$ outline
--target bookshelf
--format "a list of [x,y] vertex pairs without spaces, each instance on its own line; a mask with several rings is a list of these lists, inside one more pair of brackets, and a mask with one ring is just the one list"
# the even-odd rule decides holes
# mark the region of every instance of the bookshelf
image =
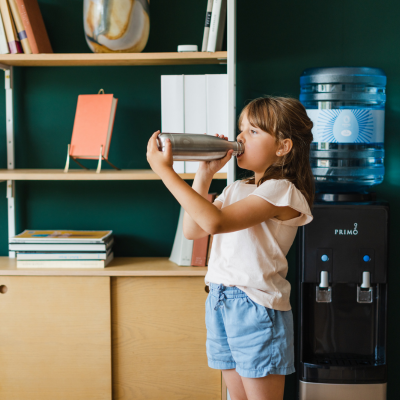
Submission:
[[88,54],[84,53],[55,54],[10,54],[0,55],[0,67],[5,68],[12,66],[25,67],[29,67],[82,66],[139,66],[186,65],[227,64],[227,51],[213,52],[215,53],[201,52],[194,52],[180,53],[176,52],[144,53],[93,53]]
[[[100,174],[93,170],[70,169],[68,173],[65,173],[64,170],[58,169],[0,169],[0,181],[13,180],[55,180],[59,181],[94,180],[100,181],[105,180],[160,180],[159,176],[151,170],[144,169],[142,170],[137,169],[135,170],[102,170]],[[181,178],[189,180],[194,179],[195,173],[180,173]],[[212,179],[227,179],[227,173],[216,173]]]
[[[103,170],[97,175],[94,170],[71,170],[67,173],[57,169],[16,169],[14,153],[15,146],[14,129],[14,116],[13,71],[14,67],[22,68],[31,67],[69,67],[124,66],[132,68],[139,66],[199,65],[226,64],[228,79],[228,140],[235,140],[236,120],[236,0],[227,0],[227,51],[210,52],[191,52],[187,53],[169,52],[145,53],[72,53],[37,54],[12,54],[0,55],[0,69],[4,70],[5,84],[6,114],[7,164],[7,169],[0,169],[0,182],[6,181],[6,192],[8,211],[8,238],[16,235],[15,182],[23,180],[68,181],[97,180],[159,180],[158,176],[151,170]],[[228,173],[216,173],[213,179],[226,179],[228,184],[232,183],[235,179],[235,163],[232,159],[228,165]],[[184,173],[179,175],[184,179],[192,180],[195,174]],[[9,258],[15,258],[15,252],[9,252]],[[119,261],[114,260],[111,265]]]
[[16,259],[5,257],[0,257],[0,276],[94,276],[153,276],[161,276],[165,277],[178,276],[192,277],[195,276],[204,277],[207,272],[207,267],[185,267],[179,266],[172,262],[167,257],[119,257],[113,260],[111,264],[105,268],[87,269],[78,268],[70,269],[46,269],[40,268],[22,269],[16,267]]

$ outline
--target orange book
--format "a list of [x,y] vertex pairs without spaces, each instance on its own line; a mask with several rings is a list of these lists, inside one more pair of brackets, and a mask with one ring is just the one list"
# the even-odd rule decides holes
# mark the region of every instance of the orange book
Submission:
[[92,159],[98,159],[100,154],[100,149],[103,145],[102,155],[107,161],[109,151],[117,103],[118,99],[114,98],[112,94],[96,94],[94,95],[79,95],[77,105],[69,155],[75,158]]
[[44,53],[53,53],[53,52],[45,26],[43,19],[37,0],[15,0],[26,34],[31,50],[33,54]]
[[[191,265],[194,266],[206,266],[209,240],[210,235],[209,235],[202,238],[193,240],[193,245]],[[212,203],[215,199],[217,194],[215,193],[208,193],[207,199]]]

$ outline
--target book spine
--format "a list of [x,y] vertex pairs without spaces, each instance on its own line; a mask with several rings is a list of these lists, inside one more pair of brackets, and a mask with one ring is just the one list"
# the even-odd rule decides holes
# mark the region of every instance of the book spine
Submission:
[[47,33],[37,0],[15,0],[26,32],[31,49],[33,54],[46,53],[53,53],[52,48]]
[[218,28],[220,17],[221,8],[222,0],[214,0],[212,10],[212,14],[210,24],[210,28],[208,40],[207,51],[210,52],[215,52],[218,33]]
[[100,268],[104,267],[104,261],[100,260],[39,260],[17,260],[17,268]]
[[2,16],[7,39],[10,52],[12,54],[22,53],[22,49],[17,36],[15,29],[14,24],[8,5],[7,0],[0,0],[0,9]]
[[209,239],[207,255],[206,266],[208,266],[211,253],[212,244],[213,240],[213,235],[210,235]]
[[30,252],[17,252],[16,257],[17,255],[17,260],[105,260],[107,257],[107,253],[81,253],[83,254],[75,253],[70,253],[72,254],[64,253],[58,253],[60,254],[49,252],[44,252],[42,253],[38,252],[34,253]]
[[8,0],[11,10],[12,14],[17,30],[18,37],[20,41],[23,50],[25,54],[32,54],[31,48],[29,43],[25,29],[16,3],[16,0]]
[[[167,132],[176,133],[184,133],[184,75],[161,75],[161,126],[162,132],[169,133]],[[178,173],[185,173],[185,166],[184,161],[173,161],[173,170]]]
[[17,268],[103,268],[107,266],[114,258],[114,253],[110,253],[107,260],[17,260]]
[[193,242],[193,248],[191,264],[193,266],[198,266],[202,267],[206,266],[207,251],[209,239],[209,235],[206,236],[202,238],[196,239]]
[[10,53],[8,45],[5,31],[2,17],[0,12],[0,54],[8,54]]
[[[184,78],[184,132],[194,134],[202,134],[206,133],[207,127],[206,118],[207,120],[206,107],[206,75],[185,75]],[[193,161],[185,161],[185,173],[196,173],[199,166],[199,162]]]
[[224,34],[226,21],[227,1],[228,0],[222,0],[220,15],[218,27],[218,28],[215,51],[221,51],[222,49],[222,45]]
[[[206,267],[207,263],[208,248],[210,235],[208,235],[202,238],[196,239],[193,242],[193,248],[191,265],[194,266]],[[216,193],[209,193],[207,196],[207,200],[213,203],[216,197]]]
[[203,37],[202,48],[202,52],[206,52],[207,50],[208,41],[210,26],[211,18],[212,14],[213,0],[208,0],[206,14],[204,30]]

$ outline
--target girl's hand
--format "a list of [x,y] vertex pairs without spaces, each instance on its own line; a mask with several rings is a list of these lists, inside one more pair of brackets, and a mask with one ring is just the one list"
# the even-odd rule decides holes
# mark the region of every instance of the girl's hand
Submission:
[[[200,161],[200,163],[198,171],[212,176],[216,173],[230,160],[232,156],[233,150],[229,150],[225,157],[221,159],[209,161]],[[228,138],[223,135],[216,134],[214,135],[223,139],[228,140]]]
[[150,164],[151,168],[157,175],[161,176],[162,172],[166,169],[173,169],[173,161],[172,148],[170,140],[166,138],[165,147],[163,152],[158,149],[157,142],[157,138],[160,132],[160,129],[153,134],[149,140],[147,147],[147,152],[146,154],[148,163]]

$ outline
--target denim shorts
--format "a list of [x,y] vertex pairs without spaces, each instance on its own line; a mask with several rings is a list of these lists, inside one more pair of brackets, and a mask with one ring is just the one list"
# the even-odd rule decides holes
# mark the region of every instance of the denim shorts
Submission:
[[206,347],[209,367],[216,369],[235,369],[241,377],[255,378],[262,377],[272,374],[287,375],[295,372],[294,363],[294,340],[292,311],[279,311],[265,307],[251,300],[246,293],[234,286],[228,287],[221,284],[210,283],[210,290],[206,302],[206,322],[207,334]]

